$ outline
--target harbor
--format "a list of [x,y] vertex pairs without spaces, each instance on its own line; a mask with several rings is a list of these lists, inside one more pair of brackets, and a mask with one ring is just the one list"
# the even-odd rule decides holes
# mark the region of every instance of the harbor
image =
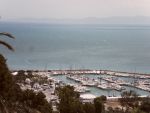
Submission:
[[[82,69],[75,70],[71,69],[67,69],[69,70],[23,70],[29,72],[34,72],[38,73],[42,72],[43,73],[47,73],[51,75],[63,75],[72,74],[81,75],[85,74],[88,75],[86,74],[99,75],[109,75],[119,77],[135,78],[144,79],[150,79],[150,73],[139,73],[133,72],[135,73],[131,72],[116,71],[112,70],[101,70],[103,69],[98,70]],[[12,70],[10,71],[15,72],[19,71],[21,70]]]
[[[92,94],[96,96],[104,95],[108,97],[120,97],[121,92],[125,91],[134,90],[138,94],[142,96],[149,96],[150,94],[150,78],[149,74],[131,73],[127,72],[123,72],[111,71],[93,70],[25,70],[28,72],[32,72],[33,76],[35,74],[42,76],[46,76],[51,78],[55,81],[56,81],[62,85],[70,85],[74,87],[76,92],[83,93],[88,93]],[[14,70],[13,73],[17,72],[18,71]]]
[[[98,79],[100,78],[96,79],[91,79],[88,77],[82,77],[84,76],[79,77],[78,75],[67,75],[66,78],[73,80],[77,82],[81,83],[82,86],[87,86],[100,88],[105,90],[109,89],[107,90],[115,90],[120,91],[124,89],[126,88],[124,88],[118,84],[113,82],[112,83],[108,82],[109,83],[104,82],[100,82],[102,81]],[[103,80],[105,80],[104,78]]]
[[[83,86],[86,86],[89,90],[90,88],[90,93],[95,95],[97,96],[101,95],[105,95],[109,97],[111,97],[120,96],[121,92],[125,91],[126,90],[132,90],[136,91],[139,95],[146,95],[148,96],[150,94],[149,85],[144,86],[140,83],[141,84],[136,86],[131,82],[135,81],[130,78],[130,81],[127,80],[129,79],[123,78],[119,78],[120,82],[115,82],[117,81],[112,82],[112,83],[105,80],[104,79],[108,75],[102,75],[103,77],[104,78],[100,80],[99,77],[99,75],[78,75],[78,78],[77,75],[73,76],[74,77],[69,77],[65,75],[53,75],[54,78],[58,80],[60,80],[65,83],[78,84],[79,84]],[[90,81],[93,81],[92,85],[91,83],[90,85]],[[121,81],[125,81],[123,82],[121,84]],[[85,78],[86,78],[86,82],[85,83]],[[108,76],[107,80],[109,78]],[[143,78],[142,81],[144,81]],[[87,78],[85,77],[89,77]]]
[[20,76],[17,74],[22,73],[23,73],[23,75],[28,77],[22,82],[17,83],[23,91],[24,90],[29,89],[34,91],[35,92],[42,92],[45,94],[46,98],[47,101],[51,101],[52,103],[53,109],[57,110],[56,109],[56,104],[59,100],[58,95],[57,97],[56,92],[58,87],[63,87],[67,85],[73,86],[74,87],[74,91],[78,92],[80,94],[80,98],[83,103],[86,102],[93,102],[94,98],[101,96],[106,96],[106,97],[109,102],[114,102],[118,101],[119,98],[121,98],[121,93],[125,91],[129,91],[131,90],[136,92],[139,96],[140,97],[145,97],[150,96],[149,85],[150,87],[150,79],[137,79],[129,77],[130,78],[124,77],[113,76],[102,74],[63,74],[51,74],[51,72],[45,71],[24,71],[20,70],[22,71],[12,71],[12,75],[15,76]]

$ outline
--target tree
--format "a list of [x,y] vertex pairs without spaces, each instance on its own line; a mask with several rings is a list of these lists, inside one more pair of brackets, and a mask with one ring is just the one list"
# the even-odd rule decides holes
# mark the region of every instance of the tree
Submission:
[[[0,40],[0,44],[1,44],[8,48],[9,50],[14,51],[13,47],[4,41]],[[0,32],[0,36],[4,36],[2,37],[6,36],[10,38],[15,39],[15,38],[12,34],[5,32]]]
[[144,98],[141,103],[140,108],[141,110],[147,113],[150,113],[150,98],[148,97],[146,98]]
[[[13,93],[15,93],[13,89],[14,83],[12,79],[12,77],[7,66],[6,61],[2,54],[0,54],[0,107],[1,105],[0,110],[1,111],[5,113],[7,113],[7,110],[5,104],[6,104],[6,100],[9,101],[15,100],[17,98],[12,96],[16,95]],[[10,45],[4,41],[0,40],[0,44],[3,45],[8,48],[8,49],[13,51],[14,50],[11,45]],[[14,38],[10,33],[2,32],[0,32],[0,36],[4,36],[2,37],[6,36],[10,38]]]
[[130,108],[133,108],[138,107],[139,98],[137,93],[135,91],[129,90],[131,91],[125,91],[121,93],[121,97],[123,97],[119,99],[121,105],[127,108],[126,109],[126,110]]
[[58,109],[60,113],[83,113],[83,109],[82,104],[79,99],[79,93],[78,93],[74,91],[74,87],[70,86],[67,86],[63,87],[61,89],[61,87],[57,89],[57,94],[59,98]]
[[119,108],[117,108],[113,109],[112,107],[108,107],[106,111],[104,112],[107,113],[131,113],[129,112],[125,112]]
[[[131,113],[146,113],[142,111],[138,108],[134,108]],[[148,112],[147,111],[147,113],[148,113]]]
[[102,101],[101,97],[98,97],[94,99],[95,112],[96,113],[102,113],[102,112],[104,109],[103,101]]
[[103,95],[100,96],[100,97],[103,102],[105,102],[107,99],[107,97]]
[[[5,58],[0,54],[0,95],[3,97],[1,98],[8,99],[10,95],[9,95],[10,93],[9,92],[13,93],[12,90],[11,91],[14,81],[13,83],[12,77],[7,66]],[[4,41],[0,40],[0,44],[1,44],[8,48],[8,49],[13,51],[14,50],[11,45],[10,45]],[[9,33],[5,32],[0,32],[0,36],[4,36],[2,37],[6,36],[10,38],[13,38],[14,40],[15,37]]]
[[24,91],[23,94],[21,101],[24,105],[29,107],[32,108],[36,109],[42,112],[43,113],[52,113],[52,107],[50,103],[49,104],[45,98],[46,96],[41,92],[36,93],[32,90],[27,89],[27,90]]
[[[37,110],[40,111],[42,113],[52,113],[52,107],[50,103],[49,104],[45,98],[45,95],[41,92],[37,93],[33,92],[35,91],[29,90],[22,91],[17,83],[16,82],[21,78],[16,78],[16,80],[15,82],[14,78],[8,68],[6,62],[5,58],[0,53],[0,113],[15,113],[13,112],[22,113],[38,113],[36,112]],[[0,40],[0,44],[1,44],[8,48],[9,50],[14,51],[13,47],[7,43],[3,41]],[[2,32],[1,34],[0,32],[0,36],[6,36],[14,39],[14,38],[10,33]],[[23,75],[20,77],[23,77],[24,73],[22,72],[20,72],[19,75]]]
[[95,113],[95,108],[93,104],[91,103],[85,103],[84,105],[83,103],[83,108],[85,113]]

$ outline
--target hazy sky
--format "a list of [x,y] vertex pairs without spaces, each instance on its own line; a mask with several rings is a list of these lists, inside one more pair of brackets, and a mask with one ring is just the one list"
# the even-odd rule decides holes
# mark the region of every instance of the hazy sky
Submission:
[[96,17],[102,17],[121,16],[150,16],[150,0],[0,0],[0,16],[5,19],[10,18],[77,18]]

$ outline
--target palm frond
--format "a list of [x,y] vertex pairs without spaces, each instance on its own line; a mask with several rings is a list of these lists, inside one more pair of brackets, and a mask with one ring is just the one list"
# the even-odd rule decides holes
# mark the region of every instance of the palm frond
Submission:
[[3,35],[8,37],[11,38],[15,39],[15,37],[11,34],[7,32],[0,32],[0,35]]
[[12,46],[5,42],[0,40],[0,44],[1,44],[7,47],[9,50],[14,51],[14,50]]

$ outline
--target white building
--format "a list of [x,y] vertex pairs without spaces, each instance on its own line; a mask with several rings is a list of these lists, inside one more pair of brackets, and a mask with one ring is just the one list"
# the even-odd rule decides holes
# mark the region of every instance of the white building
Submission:
[[91,103],[93,102],[96,97],[95,95],[91,94],[81,94],[80,97],[81,101],[84,103],[88,102]]

